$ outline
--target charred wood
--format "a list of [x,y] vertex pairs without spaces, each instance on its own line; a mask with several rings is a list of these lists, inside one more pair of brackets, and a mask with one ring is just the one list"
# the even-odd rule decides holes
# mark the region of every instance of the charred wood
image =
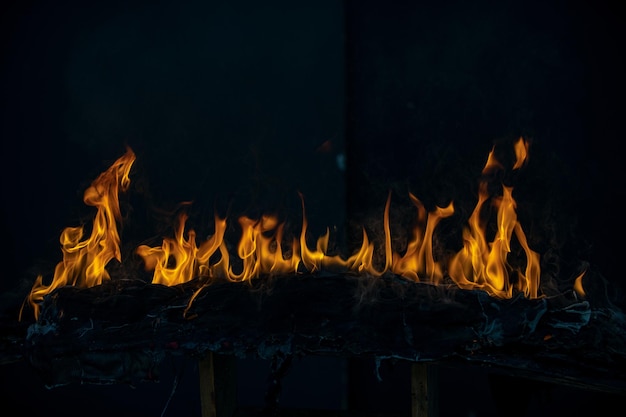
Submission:
[[505,300],[494,298],[483,292],[412,282],[396,276],[365,278],[345,274],[331,275],[303,275],[270,278],[248,282],[192,282],[172,287],[150,284],[140,280],[113,280],[96,287],[81,289],[73,287],[59,288],[44,299],[38,321],[28,325],[23,341],[3,350],[3,356],[15,357],[18,350],[39,372],[48,387],[76,383],[131,383],[158,378],[159,363],[168,355],[186,355],[202,358],[209,353],[247,357],[259,357],[277,361],[304,355],[360,356],[428,363],[459,362],[491,367],[499,372],[522,375],[581,387],[621,393],[626,392],[626,322],[621,311],[609,308],[595,309],[572,293],[536,299],[519,296]]

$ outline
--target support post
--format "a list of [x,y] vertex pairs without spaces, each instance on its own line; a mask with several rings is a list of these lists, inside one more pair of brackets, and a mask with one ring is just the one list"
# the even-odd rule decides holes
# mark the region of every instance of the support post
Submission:
[[201,417],[217,417],[216,404],[214,368],[213,352],[208,352],[204,357],[199,360],[199,380],[200,388],[201,410]]
[[211,352],[209,352],[199,360],[199,377],[201,408],[201,417],[232,417],[235,413],[237,406],[237,402],[236,358],[231,355],[224,355]]
[[412,395],[411,414],[412,417],[437,417],[438,409],[436,391],[436,370],[435,365],[429,365],[424,363],[414,362],[411,368],[411,397]]

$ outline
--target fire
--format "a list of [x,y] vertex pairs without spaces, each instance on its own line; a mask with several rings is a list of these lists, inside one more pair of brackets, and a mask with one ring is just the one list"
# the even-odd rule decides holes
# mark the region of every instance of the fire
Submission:
[[[525,234],[517,219],[516,203],[512,196],[512,187],[502,185],[502,195],[495,198],[492,202],[497,209],[497,231],[493,240],[488,242],[485,234],[486,226],[482,218],[484,207],[490,196],[488,190],[488,181],[484,180],[480,183],[478,202],[463,233],[464,246],[453,258],[449,266],[449,275],[459,287],[465,289],[480,288],[497,297],[504,298],[512,297],[514,288],[530,298],[538,297],[540,274],[539,255],[529,248]],[[525,272],[517,271],[517,281],[513,285],[510,275],[513,271],[507,261],[511,249],[510,244],[513,233],[525,251],[527,262]],[[527,159],[527,145],[521,138],[515,145],[516,160],[513,169],[520,169]],[[493,148],[482,172],[485,176],[503,167],[494,157]]]
[[39,304],[45,295],[62,286],[89,287],[99,285],[105,280],[111,279],[105,267],[113,258],[121,263],[120,244],[120,239],[116,224],[121,218],[118,195],[120,189],[125,192],[130,184],[129,172],[135,160],[135,153],[128,147],[126,153],[121,157],[109,168],[98,176],[84,192],[83,200],[87,205],[96,207],[96,212],[90,236],[83,241],[84,230],[82,226],[65,228],[61,234],[60,239],[63,260],[56,265],[52,282],[48,285],[44,285],[42,275],[38,276],[30,292],[28,298],[37,318],[39,310]]
[[[376,248],[363,226],[361,247],[349,257],[328,254],[330,231],[317,238],[314,249],[309,246],[308,225],[302,194],[302,223],[299,235],[287,240],[284,225],[275,215],[265,215],[258,219],[243,216],[238,219],[241,233],[235,254],[231,254],[225,241],[227,219],[216,215],[214,219],[214,234],[198,244],[195,230],[186,228],[187,214],[180,214],[172,237],[164,237],[160,246],[140,245],[135,252],[143,259],[145,269],[152,272],[152,283],[169,286],[179,285],[199,278],[199,291],[215,279],[246,281],[272,275],[285,275],[329,270],[364,274],[375,278],[390,273],[414,281],[438,285],[445,283],[454,284],[462,289],[480,289],[497,298],[509,298],[518,292],[529,298],[539,298],[540,256],[529,247],[526,236],[518,220],[512,186],[501,185],[501,194],[491,195],[489,178],[504,168],[492,148],[482,172],[477,203],[463,231],[463,247],[448,259],[436,259],[433,250],[433,239],[437,225],[455,213],[452,201],[447,207],[437,207],[429,213],[418,198],[409,193],[409,197],[416,209],[416,223],[405,249],[400,253],[393,249],[390,222],[391,193],[387,199],[383,213],[384,244],[382,260],[375,258]],[[84,193],[84,202],[97,209],[90,236],[83,240],[84,227],[67,227],[60,236],[63,260],[56,266],[52,282],[46,286],[41,275],[36,280],[27,299],[38,317],[39,305],[47,294],[62,286],[91,287],[110,279],[106,266],[113,258],[122,263],[117,222],[121,220],[118,193],[128,189],[130,183],[129,174],[136,155],[128,147],[126,153],[96,179]],[[514,268],[507,262],[514,237],[526,255],[525,268]],[[528,157],[528,143],[520,137],[514,145],[515,161],[512,170],[524,167]],[[492,207],[496,210],[496,232],[491,240],[487,234],[488,217],[484,214]]]

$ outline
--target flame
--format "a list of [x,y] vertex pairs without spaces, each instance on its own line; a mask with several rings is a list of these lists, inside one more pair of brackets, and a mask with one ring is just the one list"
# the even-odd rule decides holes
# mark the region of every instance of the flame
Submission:
[[133,151],[128,146],[125,154],[117,160],[104,172],[99,175],[84,192],[83,200],[86,205],[97,207],[90,236],[83,241],[84,231],[83,226],[65,228],[61,234],[60,240],[63,259],[55,268],[52,282],[48,285],[43,284],[43,275],[38,276],[28,296],[28,300],[34,309],[36,318],[38,316],[39,304],[45,296],[57,288],[64,286],[89,287],[99,285],[105,280],[111,279],[105,267],[113,258],[121,263],[120,244],[120,237],[118,233],[116,222],[121,220],[121,215],[118,196],[120,190],[126,191],[130,184],[129,172],[136,158]]
[[[502,195],[494,197],[491,201],[497,212],[497,230],[493,240],[489,242],[486,235],[487,226],[483,216],[487,202],[492,198],[489,192],[489,182],[485,178],[480,183],[477,204],[463,233],[463,248],[451,259],[448,272],[452,280],[461,288],[467,289],[480,288],[497,297],[504,298],[512,297],[514,288],[530,298],[538,297],[540,274],[539,255],[529,248],[525,234],[520,224],[517,220],[516,203],[512,196],[513,188],[502,184]],[[514,271],[508,263],[508,255],[511,251],[511,239],[514,234],[526,254],[527,262],[525,272]],[[520,137],[515,145],[516,161],[513,168],[518,169],[526,163],[528,144]],[[493,148],[483,169],[484,178],[498,170],[504,167],[496,160]],[[516,280],[511,279],[512,272],[516,272]]]
[[582,280],[586,273],[586,270],[579,275],[575,278],[573,290],[582,298],[586,298],[586,293],[583,287]]
[[[477,203],[463,231],[463,247],[447,259],[436,259],[433,249],[433,241],[438,224],[455,213],[453,202],[428,212],[423,203],[410,192],[408,197],[416,209],[416,222],[403,254],[393,249],[390,218],[391,193],[387,199],[383,213],[384,246],[379,259],[374,256],[377,249],[363,226],[361,247],[347,258],[328,252],[330,231],[317,238],[313,249],[309,244],[308,223],[302,194],[302,222],[299,235],[290,239],[285,238],[285,225],[276,215],[264,215],[257,219],[241,216],[238,221],[241,232],[235,255],[230,253],[224,238],[228,219],[215,215],[214,220],[214,234],[198,245],[195,230],[185,228],[189,216],[183,212],[177,219],[173,237],[164,237],[160,246],[140,245],[135,251],[143,260],[146,271],[153,271],[152,283],[169,286],[179,285],[198,278],[201,284],[192,299],[215,279],[247,281],[265,276],[336,270],[365,274],[375,278],[390,273],[418,282],[442,284],[446,279],[462,289],[478,289],[500,298],[510,298],[515,293],[522,293],[529,298],[539,298],[540,256],[529,247],[526,236],[518,220],[512,186],[501,184],[501,193],[494,195],[490,190],[492,174],[505,169],[492,148],[482,171]],[[122,262],[119,249],[120,241],[116,222],[121,219],[118,196],[119,190],[126,191],[130,182],[129,173],[136,156],[129,147],[126,153],[97,178],[85,192],[83,202],[97,208],[91,235],[83,241],[84,227],[67,227],[60,237],[63,260],[56,266],[51,284],[44,286],[42,276],[38,277],[27,299],[38,317],[39,305],[47,294],[62,286],[92,287],[110,278],[105,266],[113,259]],[[508,261],[514,237],[526,256],[526,268],[513,268]],[[528,156],[528,143],[520,137],[514,145],[516,159],[513,171],[525,166]],[[495,210],[495,233],[490,240],[487,232],[491,214]]]
[[440,283],[444,275],[441,265],[433,259],[432,240],[434,231],[437,225],[443,218],[450,217],[454,212],[453,204],[451,203],[445,208],[438,207],[432,212],[427,214],[424,206],[420,200],[412,194],[408,194],[411,200],[418,210],[418,222],[413,231],[413,239],[408,242],[406,252],[402,257],[398,253],[394,253],[394,258],[392,264],[392,272],[399,275],[412,279],[415,281],[421,281],[420,277],[424,278],[429,282],[435,283]]

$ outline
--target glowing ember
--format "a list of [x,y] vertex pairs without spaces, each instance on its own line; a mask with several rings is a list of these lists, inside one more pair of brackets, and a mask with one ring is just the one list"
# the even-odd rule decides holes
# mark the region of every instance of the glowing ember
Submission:
[[[173,237],[165,237],[159,247],[141,245],[136,250],[143,260],[146,270],[153,271],[152,283],[170,286],[185,283],[197,278],[206,286],[216,277],[233,281],[247,281],[265,276],[296,274],[304,271],[313,272],[331,269],[368,275],[375,278],[387,273],[392,273],[414,281],[434,284],[453,283],[462,289],[480,289],[497,298],[509,298],[518,292],[529,298],[539,298],[540,267],[538,254],[529,248],[525,234],[518,220],[512,187],[502,185],[502,195],[490,195],[487,177],[504,168],[492,149],[483,170],[483,179],[480,184],[477,204],[463,232],[463,247],[447,261],[434,258],[432,242],[436,227],[444,219],[453,215],[454,209],[452,202],[446,207],[439,207],[428,213],[418,198],[408,194],[417,210],[416,225],[403,253],[393,251],[389,214],[391,195],[387,199],[383,214],[384,240],[384,255],[382,261],[375,261],[376,248],[363,227],[361,248],[348,258],[327,254],[330,231],[318,238],[314,250],[307,245],[307,220],[302,195],[302,225],[299,237],[286,242],[284,226],[275,216],[266,215],[257,220],[242,215],[238,220],[242,232],[237,248],[238,262],[233,263],[224,238],[227,220],[215,215],[214,235],[197,245],[195,230],[186,230],[187,214],[179,215]],[[83,227],[68,227],[61,234],[62,260],[57,266],[51,283],[45,286],[42,276],[38,277],[27,299],[38,317],[39,306],[45,295],[62,286],[93,287],[110,278],[105,267],[113,259],[122,262],[119,249],[120,241],[116,222],[121,220],[118,196],[120,189],[126,191],[130,182],[129,173],[136,155],[129,147],[126,153],[96,179],[84,193],[84,202],[97,208],[90,237],[83,241]],[[514,236],[526,255],[525,268],[514,268],[507,262]],[[517,170],[526,164],[529,144],[521,137],[514,145],[516,160],[512,169]],[[484,216],[490,205],[497,210],[496,233],[490,241],[487,235],[488,218]],[[576,291],[583,296],[582,275],[576,280]]]

